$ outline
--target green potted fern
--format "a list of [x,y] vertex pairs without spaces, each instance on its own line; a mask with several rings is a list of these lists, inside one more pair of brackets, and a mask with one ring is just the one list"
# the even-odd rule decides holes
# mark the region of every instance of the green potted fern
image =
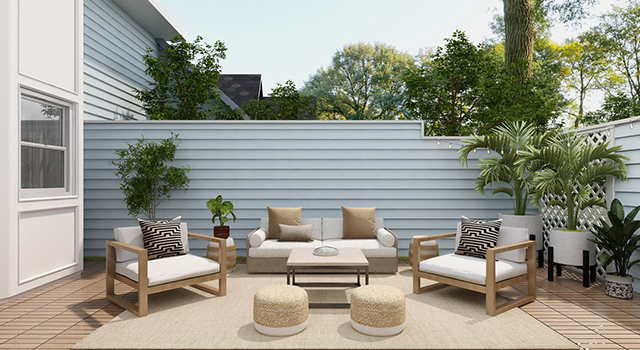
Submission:
[[586,135],[569,132],[553,137],[552,143],[545,147],[540,148],[530,145],[524,150],[520,151],[521,158],[517,163],[520,168],[527,168],[531,162],[544,165],[535,173],[531,184],[534,203],[539,203],[543,196],[550,195],[555,199],[548,202],[547,206],[558,206],[566,212],[565,221],[566,227],[558,229],[551,229],[549,233],[549,246],[554,248],[554,263],[573,266],[583,266],[583,250],[590,251],[590,266],[595,265],[595,245],[588,240],[594,237],[589,231],[580,230],[578,219],[580,212],[590,207],[601,207],[606,209],[606,203],[604,199],[592,195],[592,190],[595,184],[604,185],[608,175],[622,180],[626,179],[626,166],[623,161],[629,158],[616,153],[622,146],[609,147],[609,142],[602,143],[597,145],[591,143]]
[[[214,236],[220,238],[229,238],[229,227],[224,224],[229,220],[227,216],[231,215],[235,223],[236,219],[236,216],[233,211],[234,209],[232,202],[228,201],[224,201],[222,196],[218,195],[215,199],[210,199],[206,204],[207,208],[209,208],[212,214],[212,222],[214,225]],[[215,222],[216,218],[219,220],[220,224],[219,226],[215,226]]]
[[547,146],[556,135],[557,131],[539,132],[534,126],[522,121],[514,121],[502,125],[496,128],[494,132],[486,135],[472,135],[470,139],[463,140],[464,146],[457,152],[461,153],[459,158],[463,165],[468,167],[468,158],[470,154],[478,149],[488,149],[494,151],[494,155],[489,158],[480,158],[478,166],[481,170],[475,182],[475,189],[482,195],[487,195],[484,189],[488,186],[493,187],[492,195],[501,193],[513,198],[513,213],[499,213],[499,217],[503,220],[503,225],[513,227],[521,227],[529,229],[530,234],[536,234],[537,250],[543,250],[542,223],[542,218],[540,214],[528,213],[528,205],[531,201],[530,193],[535,173],[544,163],[538,162],[529,162],[524,166],[520,167],[517,162],[524,157],[518,152],[530,145],[541,148]]
[[625,218],[624,208],[622,204],[618,199],[614,199],[607,214],[608,222],[602,218],[597,226],[591,228],[595,238],[589,240],[601,246],[604,250],[599,257],[599,260],[604,269],[613,262],[615,267],[615,274],[606,274],[605,293],[610,296],[619,298],[628,299],[633,297],[633,277],[628,273],[633,265],[640,263],[640,259],[632,260],[632,255],[639,249],[640,235],[633,235],[640,227],[640,221],[634,220],[637,214],[640,210],[640,206],[635,207]]

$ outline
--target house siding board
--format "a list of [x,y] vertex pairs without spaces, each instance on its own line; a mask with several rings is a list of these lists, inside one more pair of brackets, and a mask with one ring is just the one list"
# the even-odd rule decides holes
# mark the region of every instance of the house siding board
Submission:
[[[623,145],[623,149],[619,153],[625,155],[631,159],[625,162],[627,166],[627,181],[621,181],[617,180],[614,186],[615,196],[624,204],[625,213],[627,213],[640,204],[640,123],[636,122],[632,130],[627,123],[616,124],[614,134],[615,138],[614,143],[617,145]],[[640,264],[636,264],[629,272],[635,277],[634,282],[634,286],[635,290],[640,290]],[[636,251],[631,260],[640,259],[640,252]],[[640,219],[640,216],[635,218]]]
[[140,102],[134,97],[133,88],[139,88],[148,87],[148,82],[145,72],[146,67],[142,60],[147,47],[156,48],[155,38],[136,22],[125,12],[110,0],[101,1],[84,0],[84,72],[85,120],[109,120],[119,118],[126,114],[136,119],[145,119]]
[[[266,206],[303,206],[303,217],[341,217],[341,206],[377,206],[377,216],[385,218],[385,225],[399,235],[399,255],[406,256],[409,242],[413,235],[435,234],[453,231],[461,215],[482,219],[497,218],[497,212],[512,210],[511,201],[505,196],[483,197],[473,190],[477,161],[472,161],[468,169],[461,166],[456,151],[460,146],[460,139],[451,140],[456,146],[448,149],[448,139],[438,146],[435,139],[422,138],[421,123],[347,122],[233,122],[85,122],[85,252],[87,256],[104,255],[104,240],[113,237],[113,227],[135,225],[135,221],[127,213],[111,161],[115,159],[114,151],[144,135],[148,140],[161,140],[170,136],[170,130],[179,133],[182,143],[176,155],[176,165],[191,166],[189,192],[175,191],[170,201],[163,203],[157,214],[157,218],[170,218],[181,214],[192,232],[210,234],[212,227],[209,210],[205,206],[206,201],[220,194],[234,203],[238,220],[230,226],[240,255],[246,255],[246,235],[259,225],[259,218],[267,215]],[[195,254],[204,254],[204,244],[193,241]],[[442,241],[443,253],[451,251],[453,243]]]

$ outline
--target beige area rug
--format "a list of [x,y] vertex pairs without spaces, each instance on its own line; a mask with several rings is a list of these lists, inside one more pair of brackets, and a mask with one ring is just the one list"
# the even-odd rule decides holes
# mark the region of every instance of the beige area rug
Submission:
[[[252,303],[254,293],[266,285],[286,283],[286,275],[248,275],[244,265],[238,265],[237,269],[229,274],[227,297],[212,296],[191,287],[151,295],[149,302],[149,315],[140,319],[125,311],[75,345],[73,349],[579,349],[575,344],[517,308],[494,317],[485,316],[485,295],[453,287],[449,287],[419,295],[412,294],[411,270],[404,266],[397,275],[372,275],[369,283],[391,285],[402,290],[406,297],[407,314],[405,330],[394,337],[376,337],[364,335],[351,328],[348,309],[311,309],[308,327],[303,332],[287,337],[273,337],[262,335],[254,329],[252,321]],[[342,302],[348,299],[349,289],[308,289],[311,302],[326,301]],[[298,275],[297,281],[354,281],[355,275]]]

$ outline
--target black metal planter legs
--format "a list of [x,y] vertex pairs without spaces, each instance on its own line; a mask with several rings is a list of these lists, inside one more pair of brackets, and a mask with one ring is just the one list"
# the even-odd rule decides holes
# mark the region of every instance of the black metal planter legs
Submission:
[[[582,266],[576,266],[582,269],[583,273],[583,286],[586,288],[590,286],[590,282],[596,282],[596,265],[591,266],[589,265],[590,257],[590,252],[587,250],[583,250],[583,262]],[[556,268],[556,275],[561,277],[562,273],[562,264],[554,263],[554,248],[550,246],[547,250],[548,258],[548,281],[554,281],[553,271],[554,265]]]

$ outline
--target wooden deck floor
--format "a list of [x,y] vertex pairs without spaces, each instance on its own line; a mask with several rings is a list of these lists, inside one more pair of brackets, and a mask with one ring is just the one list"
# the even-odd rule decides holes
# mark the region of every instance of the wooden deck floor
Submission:
[[[104,262],[86,261],[81,278],[63,280],[5,304],[0,304],[0,349],[67,349],[123,311],[120,307],[109,302],[105,297],[105,275]],[[640,294],[631,300],[621,300],[608,297],[603,292],[603,283],[599,281],[584,289],[578,276],[568,271],[554,282],[547,282],[545,269],[538,269],[538,300],[521,308],[528,313],[585,349],[640,349]],[[503,289],[500,294],[507,297],[513,297],[525,289],[527,285],[516,285],[515,288]],[[117,293],[127,292],[128,286],[118,284]],[[135,293],[131,293],[132,301]]]

